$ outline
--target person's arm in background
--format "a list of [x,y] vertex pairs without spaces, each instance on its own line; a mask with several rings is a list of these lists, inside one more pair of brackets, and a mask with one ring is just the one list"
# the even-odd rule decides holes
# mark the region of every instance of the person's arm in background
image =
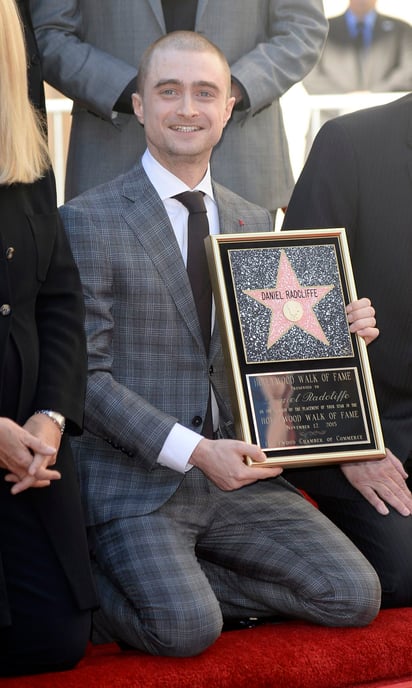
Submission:
[[[327,36],[328,22],[325,16],[321,0],[272,0],[269,4],[269,24],[267,30],[267,39],[261,42],[252,50],[230,65],[233,77],[247,96],[246,113],[254,115],[280,97],[293,85],[299,82],[311,69],[318,59]],[[244,109],[241,103],[240,109]]]
[[46,81],[69,98],[82,101],[86,108],[105,119],[111,120],[115,105],[122,93],[137,76],[137,66],[132,66],[87,43],[82,40],[82,15],[78,0],[29,0],[37,41],[42,58],[43,75]]

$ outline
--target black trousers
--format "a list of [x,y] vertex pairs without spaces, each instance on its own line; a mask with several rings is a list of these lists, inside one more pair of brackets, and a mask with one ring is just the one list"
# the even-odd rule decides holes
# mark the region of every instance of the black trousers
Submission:
[[284,477],[295,486],[304,490],[316,501],[321,511],[351,539],[376,570],[382,586],[382,608],[407,606],[412,606],[412,516],[404,517],[389,506],[390,512],[387,516],[380,515],[348,482],[339,468],[320,468],[315,467],[306,469],[289,469],[283,473]]
[[14,497],[10,493],[10,485],[4,482],[5,471],[0,471],[0,676],[56,671],[72,668],[83,655],[90,636],[91,612],[78,609],[63,570],[49,541],[48,536],[33,507],[30,489]]

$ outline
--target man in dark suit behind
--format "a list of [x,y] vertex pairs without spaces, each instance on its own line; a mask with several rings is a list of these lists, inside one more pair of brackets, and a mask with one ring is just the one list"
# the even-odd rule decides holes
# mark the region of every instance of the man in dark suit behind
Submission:
[[[61,211],[80,270],[86,300],[89,370],[85,415],[86,435],[74,443],[90,539],[95,576],[102,609],[96,616],[96,632],[153,654],[182,656],[199,654],[219,636],[224,619],[286,615],[329,625],[356,625],[368,623],[379,609],[380,591],[373,570],[337,529],[282,479],[279,467],[245,465],[245,454],[260,463],[265,456],[258,446],[235,440],[222,352],[217,327],[213,331],[209,347],[205,346],[185,264],[187,249],[187,211],[175,195],[195,189],[204,196],[210,232],[271,231],[270,212],[251,204],[211,180],[209,166],[210,154],[231,114],[234,98],[230,96],[230,68],[222,53],[205,38],[194,32],[179,32],[160,39],[145,56],[139,72],[138,93],[133,96],[136,117],[145,127],[148,148],[141,161],[125,174],[70,201]],[[375,326],[370,309],[360,306],[359,327]],[[204,424],[211,392],[213,434],[206,436]]]
[[405,21],[381,14],[376,11],[376,0],[350,0],[348,7],[344,14],[329,19],[329,34],[320,59],[317,64],[304,80],[304,86],[310,94],[344,93],[358,91],[390,92],[397,91],[408,91],[412,89],[412,26]]
[[368,348],[387,452],[385,460],[341,467],[288,471],[288,479],[311,494],[324,512],[354,541],[376,569],[381,581],[384,607],[412,605],[412,502],[403,465],[412,457],[412,313],[408,296],[412,293],[412,273],[410,263],[412,249],[412,94],[388,104],[340,117],[326,123],[319,133],[293,193],[284,222],[284,229],[346,227],[357,288],[370,296],[377,312],[380,335]]

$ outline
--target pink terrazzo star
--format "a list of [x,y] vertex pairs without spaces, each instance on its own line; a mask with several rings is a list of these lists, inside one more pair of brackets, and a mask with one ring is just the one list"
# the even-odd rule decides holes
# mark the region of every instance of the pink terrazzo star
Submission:
[[267,343],[267,350],[272,346],[295,325],[325,344],[330,344],[312,308],[318,303],[333,289],[335,285],[328,285],[302,286],[299,281],[283,249],[280,258],[276,284],[275,288],[247,290],[243,290],[246,294],[271,310],[271,319]]

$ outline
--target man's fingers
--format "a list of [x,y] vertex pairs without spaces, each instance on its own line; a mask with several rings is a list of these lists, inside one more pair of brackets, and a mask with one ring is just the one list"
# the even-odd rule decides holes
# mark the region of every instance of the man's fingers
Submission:
[[379,489],[366,486],[364,486],[359,490],[362,494],[380,514],[387,515],[389,512],[387,505],[389,505],[403,516],[409,516],[412,512],[412,500],[409,491],[405,492],[402,490],[393,490],[382,484]]
[[389,510],[385,503],[381,500],[377,493],[372,488],[366,487],[362,487],[359,491],[368,502],[375,508],[377,512],[384,516],[389,515]]

